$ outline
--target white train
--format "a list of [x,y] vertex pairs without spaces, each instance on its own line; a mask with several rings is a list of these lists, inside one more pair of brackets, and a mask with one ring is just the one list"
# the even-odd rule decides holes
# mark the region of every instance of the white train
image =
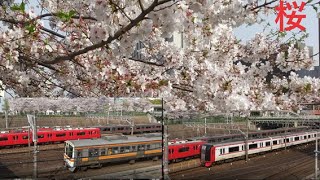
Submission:
[[[315,140],[317,135],[318,131],[312,131],[308,132],[294,133],[281,136],[270,137],[261,139],[254,139],[248,140],[248,155],[252,154],[270,151],[277,149],[291,146],[306,143]],[[235,142],[213,143],[207,143],[202,145],[201,154],[201,162],[202,166],[210,167],[215,162],[245,156],[245,141],[237,141]]]

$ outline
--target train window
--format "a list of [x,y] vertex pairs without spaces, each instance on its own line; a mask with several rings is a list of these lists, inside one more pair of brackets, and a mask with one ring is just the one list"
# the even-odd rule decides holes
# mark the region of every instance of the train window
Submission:
[[184,147],[182,148],[181,148],[177,151],[181,152],[185,152],[189,151],[189,147]]
[[151,150],[150,145],[146,145],[146,150],[150,150],[150,148]]
[[8,139],[8,137],[0,137],[0,141],[7,141]]
[[156,149],[156,144],[151,144],[150,147],[150,149]]
[[239,150],[239,146],[234,146],[236,147],[229,147],[229,153],[234,152],[238,152]]
[[95,157],[99,156],[99,149],[89,149],[89,157]]
[[26,135],[22,136],[22,139],[28,139],[28,137],[29,136]]
[[63,137],[67,135],[64,133],[59,133],[61,134],[56,134],[56,137]]
[[110,128],[106,128],[106,131],[110,131]]
[[308,135],[308,139],[309,138],[312,136]]
[[307,139],[307,136],[304,136],[304,139]]
[[44,134],[40,134],[39,136],[38,134],[38,138],[44,138]]
[[100,154],[101,156],[106,154],[106,149],[100,149]]
[[250,144],[249,147],[249,149],[253,149],[258,147],[258,145],[256,144]]
[[221,149],[220,150],[220,154],[225,154],[225,149],[223,148]]
[[297,141],[299,140],[299,137],[295,137],[294,140]]
[[145,149],[144,145],[138,145],[138,150],[141,151],[139,150],[144,150]]
[[124,147],[120,147],[120,153],[124,153],[125,152],[125,148]]
[[272,144],[269,142],[270,141],[266,142],[266,146],[270,146]]
[[117,147],[113,147],[112,150],[112,154],[118,154],[119,152],[119,148]]
[[132,148],[133,153],[134,152],[137,151],[136,146],[131,146]]
[[136,127],[136,129],[140,129],[140,127]]
[[78,132],[77,135],[80,136],[85,135],[85,132]]
[[130,146],[126,146],[125,148],[125,152],[130,152]]
[[115,128],[112,128],[112,131],[115,131]]
[[285,142],[289,142],[289,138],[287,138],[286,137]]
[[77,153],[77,157],[80,158],[82,157],[82,151],[78,150]]

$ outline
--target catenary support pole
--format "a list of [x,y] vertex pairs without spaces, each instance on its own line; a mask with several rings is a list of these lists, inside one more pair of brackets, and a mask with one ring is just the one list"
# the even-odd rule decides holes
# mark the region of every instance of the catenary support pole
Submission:
[[[37,179],[37,138],[34,140],[34,168],[33,175],[34,179]],[[33,131],[34,137],[37,137],[37,128],[36,118],[34,115],[34,129]]]
[[315,179],[317,180],[318,178],[318,134],[317,132],[316,138],[316,142],[315,145],[316,143],[315,147],[316,145],[315,150]]
[[205,137],[207,134],[207,126],[206,117],[205,120]]

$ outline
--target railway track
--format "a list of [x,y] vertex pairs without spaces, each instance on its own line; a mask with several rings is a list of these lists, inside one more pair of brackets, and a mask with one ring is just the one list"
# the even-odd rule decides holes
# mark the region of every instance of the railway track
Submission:
[[[16,147],[4,148],[0,149],[0,155],[4,155],[20,153],[24,153],[28,152],[33,151],[33,145],[29,146],[31,147]],[[62,143],[57,144],[42,145],[38,145],[38,150],[41,151],[45,151],[55,149],[62,149],[64,148],[64,144]]]
[[265,155],[253,157],[246,163],[242,160],[222,164],[218,165],[214,165],[210,168],[198,167],[177,172],[170,173],[171,180],[172,179],[239,179],[301,179],[306,176],[313,172],[314,156],[314,152],[313,154],[314,147],[313,143],[312,144],[306,145],[290,148],[289,150],[284,150],[277,152],[266,153]]
[[[38,152],[38,177],[48,179],[74,179],[86,177],[90,177],[98,175],[101,175],[123,171],[131,170],[139,168],[144,168],[157,165],[161,165],[161,161],[154,161],[150,160],[138,161],[135,164],[131,165],[128,163],[119,163],[105,164],[102,168],[98,169],[89,169],[86,171],[79,171],[76,173],[72,173],[68,170],[64,168],[63,153],[63,148],[56,149],[49,149]],[[0,155],[0,179],[23,178],[32,178],[33,168],[33,154],[28,152],[18,153],[20,152],[8,153],[4,155]]]

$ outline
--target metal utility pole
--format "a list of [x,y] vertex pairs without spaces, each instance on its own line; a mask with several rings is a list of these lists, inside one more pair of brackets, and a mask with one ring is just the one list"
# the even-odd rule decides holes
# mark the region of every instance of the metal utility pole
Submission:
[[206,117],[205,120],[205,137],[207,134],[207,126]]
[[131,135],[133,135],[134,129],[134,121],[132,121],[131,126]]
[[316,145],[314,153],[315,151],[315,179],[317,180],[318,178],[318,152],[319,154],[318,149],[318,134],[317,132],[316,139]]
[[34,158],[33,162],[34,164],[33,175],[33,179],[37,179],[37,152],[38,154],[37,147],[37,138],[38,140],[37,133],[37,125],[35,115],[31,115],[29,114],[27,115],[28,121],[29,122],[31,129],[32,127],[32,133],[33,137],[32,137],[34,144]]
[[164,101],[162,97],[162,134],[163,132],[162,141],[162,156],[163,154],[162,161],[162,179],[168,179],[168,142],[167,127],[165,126],[164,115]]
[[247,162],[249,158],[248,157],[248,149],[249,151],[248,142],[248,137],[249,123],[249,119],[247,116],[247,126],[245,136],[245,147],[246,161]]
[[5,113],[5,117],[6,127],[7,129],[9,127],[8,122],[8,113],[6,109],[4,112]]

